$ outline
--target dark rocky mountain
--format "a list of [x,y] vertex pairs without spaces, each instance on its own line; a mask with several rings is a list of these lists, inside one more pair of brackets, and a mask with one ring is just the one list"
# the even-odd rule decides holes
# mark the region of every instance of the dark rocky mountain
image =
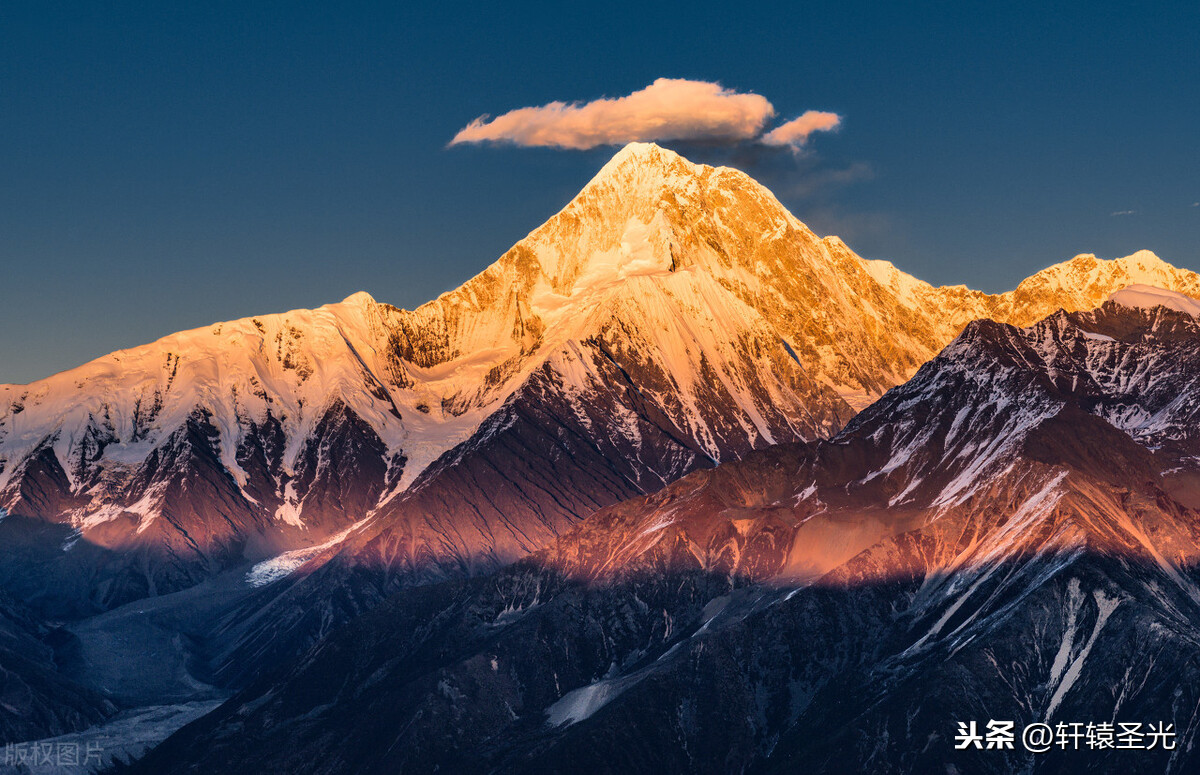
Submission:
[[[655,493],[602,509],[548,548],[491,575],[403,589],[285,669],[258,679],[215,712],[171,737],[136,767],[135,771],[455,772],[1187,772],[1200,765],[1192,746],[1200,716],[1199,488],[1200,322],[1171,308],[1133,305],[1118,298],[1090,313],[1057,313],[1026,330],[988,321],[973,322],[944,352],[828,441],[778,445],[685,477]],[[1173,749],[1138,750],[1058,748],[1039,755],[1023,750],[1018,731],[1030,723],[1171,724]],[[1013,720],[1019,735],[1014,750],[954,749],[958,722]]]

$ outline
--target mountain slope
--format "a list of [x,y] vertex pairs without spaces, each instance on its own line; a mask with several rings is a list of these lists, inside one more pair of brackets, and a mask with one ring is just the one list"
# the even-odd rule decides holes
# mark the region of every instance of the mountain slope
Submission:
[[[1200,716],[1198,524],[1200,320],[1120,293],[1096,312],[1055,314],[1024,330],[986,320],[971,324],[945,351],[828,441],[776,446],[683,478],[658,492],[603,509],[545,550],[491,576],[405,590],[279,675],[263,677],[209,717],[182,731],[140,763],[138,772],[251,771],[275,762],[300,771],[370,771],[451,767],[458,771],[874,771],[1065,772],[1184,772],[1196,765],[1193,743]],[[955,751],[957,721],[1015,720],[1016,724],[1120,721],[1173,724],[1176,747],[1149,751]]]
[[[737,171],[697,167],[654,146],[632,145],[617,155],[571,204],[464,289],[519,276],[518,266],[536,267],[537,280],[523,284],[529,320],[546,321],[541,348],[549,353],[557,335],[567,341],[472,437],[435,463],[339,546],[317,555],[265,611],[248,612],[228,636],[236,645],[223,658],[224,669],[239,673],[265,656],[269,664],[305,649],[333,626],[369,608],[401,585],[488,570],[545,545],[591,511],[757,446],[827,435],[851,414],[845,402],[863,403],[908,375],[977,315],[1030,317],[1089,302],[1098,289],[1150,278],[1183,288],[1200,288],[1200,279],[1145,253],[1107,263],[1084,256],[1041,273],[1010,294],[989,296],[959,288],[935,289],[894,272],[878,281],[879,262],[863,262],[835,238],[819,240],[758,185]],[[563,311],[581,298],[589,300],[587,326]],[[1086,269],[1092,281],[1083,295],[1064,282]]]
[[73,681],[61,672],[59,664],[64,654],[75,646],[70,635],[61,629],[41,626],[15,600],[0,592],[0,737],[0,742],[8,743],[51,736],[84,728],[102,721],[116,712],[116,707],[100,694]]
[[[663,383],[651,360],[668,345],[653,343],[625,352],[599,338],[580,341],[572,351],[593,383],[580,391],[564,380],[561,389],[554,374],[572,373],[566,367],[539,375],[471,438],[426,470],[410,490],[388,503],[342,543],[311,559],[301,572],[280,584],[279,596],[262,610],[246,611],[233,628],[220,635],[225,646],[218,660],[221,673],[245,677],[248,665],[280,663],[305,650],[337,625],[369,609],[403,585],[441,580],[462,573],[486,572],[549,543],[594,510],[640,492],[651,492],[694,467],[708,467],[707,448],[689,441],[697,437],[651,389]],[[831,559],[795,557],[792,563],[814,562],[815,570],[827,570],[882,535],[875,517],[849,527],[822,519],[807,528],[842,546]],[[1143,256],[1108,263],[1121,281],[1164,270],[1186,285],[1194,277]],[[613,321],[631,340],[634,328],[621,322],[639,317],[636,310],[623,311]],[[986,385],[974,392],[983,413],[993,400]],[[722,416],[707,416],[704,428],[721,428]],[[650,473],[639,468],[648,452],[655,465]],[[738,457],[748,452],[747,445],[732,447]],[[700,406],[728,406],[728,402],[713,400]],[[736,444],[740,435],[734,430],[726,444]],[[790,438],[776,433],[772,441]],[[943,320],[931,312],[928,320]]]

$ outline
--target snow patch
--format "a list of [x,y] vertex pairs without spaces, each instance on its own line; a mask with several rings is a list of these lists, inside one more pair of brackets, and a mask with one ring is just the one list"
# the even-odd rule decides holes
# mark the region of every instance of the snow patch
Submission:
[[1180,293],[1163,288],[1140,284],[1134,284],[1111,294],[1108,300],[1128,308],[1149,310],[1161,306],[1196,317],[1200,317],[1200,301]]
[[367,521],[363,520],[342,531],[329,540],[319,545],[289,551],[255,564],[247,573],[245,577],[246,583],[253,587],[261,587],[290,575],[306,562],[325,550],[343,541],[348,535]]
[[599,680],[592,684],[571,691],[565,694],[546,710],[548,726],[557,727],[574,724],[589,718],[631,686],[637,683],[644,674],[636,674],[617,678]]
[[[1080,676],[1083,665],[1090,653],[1101,631],[1112,614],[1120,604],[1120,598],[1110,598],[1102,590],[1096,589],[1093,594],[1098,611],[1096,621],[1084,646],[1066,671],[1051,698],[1045,714],[1046,719],[1051,718],[1065,696]],[[1065,653],[1070,651],[1070,641],[1075,625],[1075,611],[1081,601],[1078,579],[1071,579],[1069,593],[1072,600],[1072,608],[1069,613],[1069,630],[1065,633],[1063,645],[1056,657],[1052,672],[1052,681],[1061,671]]]

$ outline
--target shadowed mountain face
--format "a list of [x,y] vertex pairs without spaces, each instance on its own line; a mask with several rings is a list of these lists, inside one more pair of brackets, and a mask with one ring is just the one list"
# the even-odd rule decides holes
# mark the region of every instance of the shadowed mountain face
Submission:
[[117,711],[116,707],[101,694],[72,680],[60,671],[59,664],[75,646],[72,636],[65,629],[41,625],[18,603],[0,592],[0,707],[0,742],[23,740],[62,733],[100,722]]
[[[402,590],[283,670],[260,678],[212,714],[170,738],[135,769],[142,772],[245,771],[274,767],[289,771],[640,772],[1188,772],[1199,766],[1192,746],[1200,716],[1200,586],[1196,467],[1200,452],[1200,323],[1188,313],[1110,303],[1093,312],[1056,314],[1025,330],[984,320],[970,325],[944,352],[827,441],[774,446],[687,476],[653,494],[602,509],[542,551],[490,575]],[[953,749],[959,721],[1037,722],[1125,722],[1174,724],[1173,749],[1051,751]]]

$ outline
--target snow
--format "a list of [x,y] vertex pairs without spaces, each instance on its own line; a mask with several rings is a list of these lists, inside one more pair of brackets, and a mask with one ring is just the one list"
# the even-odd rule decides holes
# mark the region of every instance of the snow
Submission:
[[[750,398],[739,351],[748,329],[765,338],[772,333],[756,310],[732,294],[720,277],[675,266],[676,225],[662,207],[642,207],[657,201],[662,190],[695,191],[698,175],[716,174],[655,146],[631,146],[616,156],[571,205],[476,278],[410,313],[379,304],[362,291],[327,307],[229,321],[174,334],[146,346],[120,351],[29,386],[0,386],[0,420],[4,420],[0,457],[20,461],[47,438],[55,437],[55,452],[64,463],[91,423],[106,422],[116,440],[106,447],[101,466],[137,466],[199,407],[219,431],[219,456],[243,489],[247,480],[237,461],[237,448],[252,423],[280,420],[286,437],[284,471],[291,474],[303,445],[329,406],[342,400],[382,438],[391,453],[402,453],[408,460],[399,484],[383,497],[395,498],[441,455],[466,440],[551,355],[592,336],[618,312],[681,393],[683,424],[715,458],[721,448],[695,384],[705,362],[711,365],[737,410],[729,420],[755,443],[776,441],[760,398]],[[436,348],[433,362],[396,364],[391,357],[389,333],[400,329],[430,338],[419,345]],[[796,406],[787,386],[765,363],[758,370],[773,403]],[[569,216],[599,196],[603,201],[602,216],[583,222],[581,235],[562,231],[574,225]],[[302,526],[302,503],[292,492],[275,515],[282,524]],[[640,431],[628,417],[616,431],[636,440]],[[99,519],[113,516],[96,503],[87,506]],[[776,228],[793,228],[793,218],[779,216]],[[0,473],[0,489],[17,466]],[[505,376],[502,384],[489,384],[498,370]],[[748,283],[743,267],[736,283]]]
[[848,404],[856,413],[861,411],[875,402],[879,397],[878,393],[874,391],[862,390],[839,385],[835,385],[834,388],[840,398]]
[[342,542],[353,532],[364,525],[367,520],[361,520],[322,544],[289,551],[255,564],[246,574],[245,579],[246,583],[253,587],[261,587],[285,577],[294,572],[306,562],[324,551]]
[[675,518],[678,507],[673,507],[656,514],[653,522],[642,529],[637,536],[640,538],[661,531],[672,525],[676,522]]
[[574,301],[577,296],[601,292],[632,277],[670,274],[669,250],[665,256],[655,243],[666,238],[669,228],[660,210],[649,223],[642,223],[636,218],[631,218],[626,222],[618,244],[609,250],[593,254],[575,282],[571,297]]
[[1073,577],[1068,584],[1067,613],[1067,619],[1063,627],[1063,636],[1058,650],[1051,666],[1050,677],[1050,683],[1057,684],[1060,680],[1065,670],[1072,651],[1078,615],[1084,601],[1079,580]]
[[130,515],[139,516],[137,532],[141,532],[148,528],[157,515],[158,509],[162,502],[167,484],[162,481],[149,487],[137,502],[127,505],[109,503],[77,509],[68,515],[69,523],[81,531],[86,531],[106,522]]
[[1135,524],[1129,513],[1123,510],[1118,510],[1115,514],[1117,524],[1134,538],[1152,557],[1165,574],[1175,582],[1184,593],[1200,605],[1200,588],[1180,571],[1178,567],[1157,548],[1145,531]]
[[931,285],[908,274],[899,269],[889,261],[877,259],[863,261],[863,267],[874,280],[895,294],[903,301],[910,305],[916,305],[922,296],[933,289]]
[[284,489],[282,502],[274,514],[275,519],[296,527],[303,527],[303,521],[300,515],[300,505],[293,481],[289,480]]
[[[376,398],[363,395],[360,363],[348,350],[370,350],[366,295],[354,297],[353,305],[336,305],[227,322],[170,335],[146,346],[118,351],[29,386],[5,386],[4,393],[24,392],[25,411],[8,417],[13,431],[4,441],[4,451],[17,458],[60,428],[59,438],[67,443],[82,437],[89,423],[107,423],[118,440],[106,448],[104,462],[137,465],[158,442],[181,426],[197,407],[207,410],[220,433],[221,459],[236,477],[245,478],[236,462],[236,447],[247,420],[263,421],[269,408],[276,417],[284,416],[291,437],[311,426],[331,400],[346,395],[369,421],[382,415]],[[385,440],[399,441],[398,435],[381,426]]]
[[645,673],[639,673],[628,676],[599,680],[589,685],[567,692],[547,709],[547,724],[552,727],[574,724],[589,718],[631,686],[639,681]]
[[818,489],[817,485],[815,482],[796,494],[794,501],[794,505],[798,505],[812,496],[815,495]]
[[702,624],[692,636],[692,638],[707,632],[712,622],[718,618],[726,609],[729,605],[732,599],[732,595],[724,595],[711,599],[702,610],[700,615],[703,620]]
[[1139,284],[1134,284],[1115,292],[1109,296],[1109,301],[1130,308],[1150,310],[1160,306],[1200,318],[1200,301],[1180,293],[1162,288]]
[[981,413],[997,416],[1007,416],[1003,431],[992,435],[986,446],[981,449],[973,444],[958,451],[957,457],[965,461],[965,466],[942,490],[933,505],[946,507],[957,505],[968,499],[975,490],[977,484],[998,473],[997,468],[1006,465],[1011,456],[1010,452],[1021,444],[1027,432],[1038,425],[1041,421],[1056,414],[1060,409],[1060,405],[1012,407],[1002,398],[978,408]]
[[[0,438],[0,457],[19,462],[48,438],[68,475],[73,471],[67,459],[91,426],[99,426],[116,440],[106,446],[99,464],[107,471],[133,473],[152,450],[165,442],[199,408],[219,432],[218,454],[241,487],[247,479],[237,462],[237,447],[253,423],[263,423],[269,414],[281,422],[287,438],[283,468],[291,475],[300,449],[330,405],[342,400],[371,426],[392,452],[403,452],[408,460],[400,489],[406,488],[429,463],[470,435],[516,384],[483,399],[460,414],[442,413],[442,402],[474,389],[493,366],[513,353],[503,348],[486,348],[440,365],[425,375],[412,368],[418,384],[401,390],[390,377],[384,315],[398,313],[375,303],[367,293],[356,293],[340,304],[231,321],[170,335],[148,345],[120,351],[30,385],[0,385],[0,410],[5,432]],[[141,506],[123,508],[97,501],[85,507],[78,520],[90,527],[129,511],[142,512]],[[294,492],[275,516],[290,526],[302,524]],[[0,479],[2,489],[18,466],[7,466]],[[416,408],[418,404],[433,407],[427,415]]]
[[[998,571],[1005,572],[1014,545],[1019,545],[1022,536],[1030,533],[1037,522],[1048,516],[1059,502],[1064,492],[1061,485],[1069,472],[1061,471],[1041,482],[1040,488],[1021,503],[999,529],[993,531],[982,540],[977,535],[945,565],[931,570],[916,597],[927,599],[945,583],[943,601],[954,595],[953,601],[932,626],[907,649],[906,653],[917,652],[927,647],[933,639],[941,635],[942,630],[956,612]],[[982,608],[978,607],[976,612],[959,624],[950,635],[961,632],[971,624]],[[995,478],[999,480],[1006,478],[1012,471],[1011,467]],[[959,587],[966,587],[960,592],[955,592]]]
[[1071,639],[1074,633],[1076,619],[1075,612],[1081,602],[1078,579],[1070,579],[1069,590],[1072,606],[1068,616],[1068,629],[1064,634],[1064,639],[1052,668],[1051,683],[1062,676],[1048,704],[1045,715],[1046,720],[1051,718],[1065,696],[1081,675],[1083,665],[1090,653],[1101,631],[1120,603],[1120,598],[1110,598],[1099,588],[1092,593],[1097,607],[1097,618],[1086,642],[1066,671],[1062,674],[1062,667],[1071,649]]
[[1042,291],[1054,291],[1067,294],[1080,298],[1092,290],[1112,282],[1120,282],[1122,286],[1141,284],[1155,286],[1169,285],[1179,271],[1150,251],[1142,250],[1128,256],[1110,260],[1099,259],[1093,254],[1080,254],[1068,261],[1048,267],[1022,282],[1019,288],[1031,289],[1035,287]]
[[264,586],[289,575],[318,553],[314,548],[305,548],[287,552],[270,559],[256,563],[246,575],[246,581],[250,586],[257,587]]

